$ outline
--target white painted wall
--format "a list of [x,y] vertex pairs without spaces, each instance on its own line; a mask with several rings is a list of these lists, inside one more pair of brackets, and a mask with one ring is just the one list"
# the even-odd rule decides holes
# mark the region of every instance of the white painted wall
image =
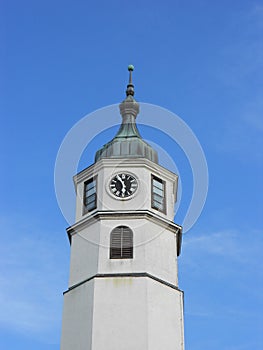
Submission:
[[[137,219],[136,216],[132,219],[111,219],[97,221],[76,234],[72,236],[70,271],[70,277],[69,286],[72,286],[99,273],[147,272],[172,284],[177,285],[177,265],[176,234],[168,229],[164,228],[148,219]],[[110,233],[116,227],[121,225],[128,226],[133,231],[134,245],[134,259],[109,259],[110,239]]]
[[118,277],[114,278],[98,278],[74,289],[65,295],[65,303],[63,319],[63,329],[61,350],[98,350],[102,349],[113,350],[119,349],[128,350],[184,350],[183,346],[182,293],[167,286],[145,277],[137,277],[123,278]]
[[61,347],[59,348],[62,350],[91,350],[92,340],[93,319],[94,289],[94,281],[90,281],[89,283],[84,284],[79,287],[72,290],[64,295],[64,301],[62,325]]
[[148,310],[147,308],[148,322],[148,350],[158,350],[162,349],[169,350],[184,350],[183,301],[183,295],[182,293],[159,283],[155,281],[149,280],[147,283],[147,302]]

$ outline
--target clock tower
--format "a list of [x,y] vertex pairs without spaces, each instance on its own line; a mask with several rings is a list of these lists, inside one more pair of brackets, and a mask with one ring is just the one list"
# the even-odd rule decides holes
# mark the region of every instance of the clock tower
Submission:
[[178,350],[184,350],[183,319],[183,293],[178,286],[177,258],[180,253],[182,232],[182,228],[173,222],[178,180],[177,175],[159,165],[157,152],[142,139],[136,125],[136,118],[139,112],[139,105],[134,98],[134,87],[132,81],[133,66],[129,66],[129,81],[126,92],[126,98],[120,105],[120,112],[122,116],[122,123],[115,137],[96,152],[94,164],[74,176],[76,195],[76,223],[67,229],[71,250],[69,286],[64,296],[61,350]]

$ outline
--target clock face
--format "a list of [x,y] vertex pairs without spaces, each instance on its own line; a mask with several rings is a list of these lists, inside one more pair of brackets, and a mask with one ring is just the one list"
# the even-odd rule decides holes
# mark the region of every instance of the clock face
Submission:
[[117,197],[122,198],[126,198],[134,194],[137,189],[138,185],[137,181],[132,175],[123,173],[119,173],[112,178],[110,182],[110,191]]

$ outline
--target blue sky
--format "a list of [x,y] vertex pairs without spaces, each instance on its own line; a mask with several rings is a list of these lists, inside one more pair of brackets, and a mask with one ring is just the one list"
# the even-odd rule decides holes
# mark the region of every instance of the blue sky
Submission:
[[[68,224],[62,215],[56,201],[53,179],[56,156],[60,145],[68,130],[85,115],[99,108],[120,102],[123,98],[127,80],[127,65],[131,63],[135,66],[134,78],[137,100],[158,105],[178,114],[192,129],[202,145],[207,160],[210,180],[209,191],[204,211],[195,225],[184,237],[182,253],[179,259],[179,284],[185,293],[185,349],[258,350],[263,348],[263,286],[262,269],[263,231],[262,183],[263,81],[262,77],[263,59],[263,1],[166,1],[159,2],[141,1],[126,2],[120,1],[4,1],[0,3],[1,59],[1,176],[1,209],[0,220],[2,228],[0,254],[0,347],[4,349],[59,349],[63,298],[62,293],[67,287],[69,264],[69,246],[65,230]],[[161,146],[173,157],[185,189],[182,194],[182,208],[174,220],[179,224],[190,201],[191,175],[189,166],[178,149],[168,141]],[[80,164],[84,167],[90,165],[96,150],[113,136],[115,130],[109,130],[103,139],[94,140],[88,154],[84,154]],[[145,129],[145,134],[149,140],[152,134]]]

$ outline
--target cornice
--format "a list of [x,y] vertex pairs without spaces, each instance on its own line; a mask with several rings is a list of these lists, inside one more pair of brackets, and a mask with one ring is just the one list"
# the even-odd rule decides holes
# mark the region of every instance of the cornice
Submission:
[[137,210],[123,211],[118,210],[114,211],[96,211],[86,216],[81,220],[71,226],[67,228],[67,232],[70,243],[71,243],[71,237],[96,222],[100,220],[119,219],[125,220],[126,219],[146,219],[159,225],[162,227],[167,229],[177,235],[177,255],[179,256],[181,250],[182,234],[182,226],[181,226],[158,215],[148,210]]
[[183,294],[183,291],[178,288],[178,286],[177,286],[157,277],[151,274],[144,272],[130,272],[126,273],[100,273],[92,276],[68,288],[68,290],[63,293],[64,295],[68,293],[86,283],[96,279],[117,278],[148,278],[153,280],[168,287],[177,291],[178,292]]

